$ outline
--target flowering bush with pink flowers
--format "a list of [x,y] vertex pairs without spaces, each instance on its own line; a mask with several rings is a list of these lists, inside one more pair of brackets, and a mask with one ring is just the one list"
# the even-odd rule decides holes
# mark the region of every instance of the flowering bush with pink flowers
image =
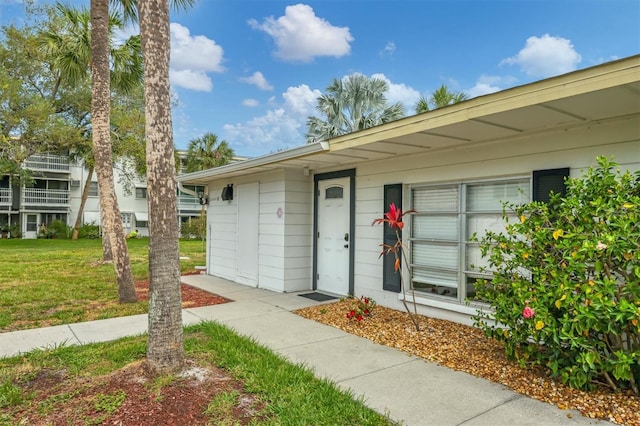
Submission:
[[480,281],[476,284],[477,295],[492,305],[493,313],[478,312],[476,323],[486,334],[502,341],[507,354],[524,365],[531,364],[543,365],[555,376],[574,387],[588,388],[597,383],[616,389],[629,389],[638,395],[640,384],[640,173],[612,171],[618,164],[599,156],[597,168],[591,168],[580,178],[568,179],[566,196],[554,195],[548,204],[535,202],[519,206],[505,206],[506,232],[500,233],[488,232],[480,243],[483,255],[487,257],[494,278]]

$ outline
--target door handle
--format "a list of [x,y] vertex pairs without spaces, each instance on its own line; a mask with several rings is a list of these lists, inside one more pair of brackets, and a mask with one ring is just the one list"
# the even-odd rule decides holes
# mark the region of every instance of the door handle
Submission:
[[350,245],[346,244],[345,243],[344,248],[348,248],[349,246]]
[[344,241],[349,241],[349,234],[347,233],[345,233],[344,237]]

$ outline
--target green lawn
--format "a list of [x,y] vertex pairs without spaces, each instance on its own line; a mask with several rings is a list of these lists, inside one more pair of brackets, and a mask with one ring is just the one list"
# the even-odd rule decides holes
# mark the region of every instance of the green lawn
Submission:
[[[185,352],[187,357],[200,366],[215,365],[225,370],[235,379],[243,383],[243,392],[253,395],[262,405],[252,424],[285,425],[392,425],[390,420],[365,406],[362,401],[325,379],[317,379],[310,370],[300,365],[292,364],[250,338],[239,336],[226,327],[215,323],[207,322],[185,329]],[[110,373],[144,359],[146,336],[137,336],[106,343],[91,344],[82,346],[64,346],[51,350],[30,352],[17,357],[0,359],[0,424],[23,424],[21,420],[26,412],[33,421],[43,420],[51,413],[68,411],[67,405],[87,399],[83,394],[89,387],[99,386]],[[238,403],[232,394],[218,394],[203,410],[209,418],[212,425],[239,425],[230,407]],[[108,402],[115,411],[124,399],[136,400],[140,395],[130,395],[122,391],[117,393],[118,399]],[[74,424],[97,424],[96,419],[88,418],[80,409],[74,412]],[[151,385],[155,388],[170,386],[175,382],[175,376],[160,376]],[[49,380],[49,386],[45,389],[33,385],[36,380]]]
[[[99,265],[101,246],[99,241],[37,240],[0,240],[0,332],[48,325],[70,323],[96,318],[105,318],[147,312],[147,303],[118,305],[113,265]],[[309,369],[287,362],[284,358],[219,324],[209,322],[185,328],[185,355],[193,362],[206,368],[215,365],[242,383],[243,392],[253,394],[262,405],[251,424],[290,425],[391,425],[389,419],[366,407],[362,402],[327,380],[317,379]],[[144,359],[146,354],[146,336],[135,336],[111,342],[78,346],[62,346],[48,350],[38,350],[15,357],[0,359],[0,424],[21,424],[25,412],[35,421],[42,420],[50,413],[68,412],[69,404],[84,402],[83,392],[92,386],[99,386],[110,374]],[[232,409],[239,396],[232,392],[219,394],[203,409],[211,424],[239,425]],[[128,241],[135,279],[147,279],[147,239]],[[193,270],[196,265],[203,265],[205,256],[200,241],[182,241],[180,254],[190,259],[181,261],[182,272]],[[90,400],[104,411],[105,419],[126,400],[137,400],[138,396],[121,391]],[[153,387],[172,386],[176,377],[166,376],[154,379]],[[82,424],[98,424],[101,420],[79,412],[74,418]]]
[[[49,240],[43,239],[31,240],[1,239],[0,247],[0,332],[71,323],[143,313],[147,313],[147,302],[139,302],[132,304],[119,304],[113,264],[99,264],[102,257],[101,240]],[[135,280],[148,279],[148,239],[127,240]],[[181,261],[181,272],[193,271],[196,265],[205,265],[205,254],[202,241],[180,241],[180,256],[189,258]]]

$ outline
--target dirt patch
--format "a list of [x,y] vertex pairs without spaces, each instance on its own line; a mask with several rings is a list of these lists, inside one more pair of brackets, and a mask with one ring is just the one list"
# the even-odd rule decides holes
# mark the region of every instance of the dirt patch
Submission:
[[348,319],[346,315],[354,304],[348,300],[306,308],[295,311],[299,315],[394,348],[455,370],[462,371],[505,385],[517,392],[557,406],[562,409],[576,409],[586,417],[606,420],[614,423],[632,426],[640,426],[640,398],[630,393],[614,393],[605,388],[592,392],[586,392],[572,389],[550,378],[543,369],[536,370],[524,369],[506,358],[501,344],[485,337],[479,329],[443,320],[420,316],[420,332],[416,332],[406,312],[397,311],[378,306],[371,315],[360,321]]
[[[210,403],[222,394],[233,395],[222,409],[225,419],[232,419],[234,423],[244,425],[267,418],[261,413],[263,405],[255,396],[244,392],[242,382],[236,380],[217,367],[209,365],[204,368],[188,361],[183,374],[165,383],[160,383],[148,372],[143,362],[137,362],[106,376],[86,378],[70,378],[65,371],[44,371],[20,385],[24,395],[29,395],[30,402],[19,410],[0,410],[0,424],[3,420],[3,412],[11,417],[15,424],[42,425],[84,425],[105,424],[126,426],[153,425],[164,426],[217,424],[220,419],[215,416],[221,409],[206,413]],[[182,283],[181,288],[183,308],[207,306],[230,302],[231,300]],[[137,296],[140,301],[148,300],[149,280],[135,282]],[[94,309],[102,306],[96,303]]]
[[[137,362],[106,376],[70,380],[63,371],[42,373],[35,379],[23,385],[25,393],[29,393],[31,397],[29,405],[10,414],[17,424],[42,425],[85,425],[98,424],[121,425],[155,425],[160,426],[216,424],[218,420],[231,419],[237,424],[245,425],[253,421],[259,421],[268,419],[262,412],[264,405],[255,395],[244,393],[242,383],[228,376],[223,370],[211,365],[203,367],[188,362],[182,375],[161,381],[151,375],[143,362]],[[231,403],[206,413],[210,403],[223,394],[232,395]],[[224,418],[217,417],[222,412]],[[52,378],[57,379],[52,385]]]
[[[223,297],[182,283],[181,285],[182,305],[183,308],[192,308],[220,304],[232,301]],[[135,281],[136,294],[139,301],[147,301],[149,297],[149,280]]]

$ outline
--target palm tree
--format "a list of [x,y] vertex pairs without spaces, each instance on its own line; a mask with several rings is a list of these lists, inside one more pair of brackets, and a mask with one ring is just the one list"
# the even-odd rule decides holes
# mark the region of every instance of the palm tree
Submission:
[[150,282],[147,352],[147,364],[152,371],[161,372],[178,370],[182,365],[184,356],[180,283],[179,248],[178,241],[179,229],[176,217],[177,203],[169,73],[170,31],[169,26],[169,0],[139,0],[140,31],[144,56],[145,78],[145,102],[146,108],[145,121],[149,223],[149,260]]
[[335,79],[327,88],[327,93],[318,98],[316,108],[324,118],[309,116],[307,123],[308,131],[306,136],[309,143],[325,140],[341,135],[361,130],[396,120],[404,116],[404,109],[400,103],[389,105],[384,94],[388,89],[388,85],[383,79],[370,78],[358,73],[354,73],[339,80]]
[[110,89],[109,18],[108,0],[91,0],[91,31],[92,115],[93,154],[100,192],[100,200],[110,245],[118,286],[119,299],[121,303],[126,302],[133,302],[137,300],[129,255],[119,210],[118,202],[114,186],[112,150],[110,135]]
[[218,139],[216,135],[212,133],[207,133],[201,137],[191,140],[188,147],[186,159],[185,173],[209,169],[214,167],[218,167],[229,163],[234,155],[233,149],[229,147],[228,143],[223,140],[218,143]]
[[444,84],[434,92],[430,98],[421,97],[415,105],[415,112],[420,113],[428,111],[431,109],[435,109],[461,102],[468,99],[467,95],[461,92],[451,92]]

